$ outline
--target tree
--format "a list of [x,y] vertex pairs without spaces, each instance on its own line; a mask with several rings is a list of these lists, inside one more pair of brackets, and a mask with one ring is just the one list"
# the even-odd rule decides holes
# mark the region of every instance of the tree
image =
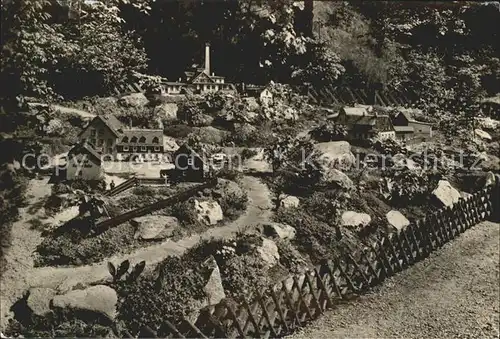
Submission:
[[127,32],[122,32],[117,4],[121,2],[117,0],[102,2],[88,2],[81,0],[70,2],[74,4],[68,8],[64,2],[45,0],[20,0],[16,1],[2,2],[2,66],[1,70],[2,80],[9,84],[8,91],[2,93],[5,100],[13,100],[20,95],[38,97],[44,100],[53,100],[62,96],[69,97],[102,94],[124,81],[129,71],[143,69],[146,60],[144,52],[138,46],[139,42]]

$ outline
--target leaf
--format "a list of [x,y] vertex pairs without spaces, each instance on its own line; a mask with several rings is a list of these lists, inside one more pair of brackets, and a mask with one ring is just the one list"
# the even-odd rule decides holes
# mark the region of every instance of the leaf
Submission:
[[127,280],[127,281],[132,282],[136,280],[144,270],[146,262],[144,261],[139,262],[141,263],[136,264],[132,270],[132,272],[128,275]]
[[128,270],[130,266],[130,264],[129,260],[126,260],[122,262],[119,267],[116,276],[117,276],[117,280],[121,278]]
[[116,269],[112,262],[108,262],[108,270],[113,278],[115,278],[116,274]]
[[156,292],[160,292],[163,286],[163,284],[165,276],[164,269],[160,269],[159,274],[155,282],[155,290]]

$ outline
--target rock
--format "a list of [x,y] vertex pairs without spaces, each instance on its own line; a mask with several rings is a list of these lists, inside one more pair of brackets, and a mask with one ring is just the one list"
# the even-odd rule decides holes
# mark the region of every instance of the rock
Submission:
[[295,197],[296,196],[285,195],[281,194],[279,198],[280,202],[280,207],[287,208],[294,208],[298,207],[300,203],[299,198]]
[[433,196],[444,206],[449,207],[458,202],[461,196],[459,191],[452,187],[448,181],[444,180],[440,180],[438,183],[438,187],[432,192]]
[[496,181],[495,174],[492,172],[488,172],[486,175],[484,187],[493,186],[495,185]]
[[344,211],[341,217],[343,227],[344,226],[353,227],[357,227],[361,225],[362,227],[366,226],[371,222],[371,218],[369,214],[352,211]]
[[196,199],[194,201],[194,209],[196,214],[199,221],[208,225],[216,225],[219,221],[223,220],[223,212],[221,206],[217,202],[208,200],[209,201],[200,201]]
[[390,210],[386,215],[387,220],[390,225],[397,230],[400,231],[406,227],[410,224],[409,220],[400,212],[395,210]]
[[143,107],[147,105],[149,101],[146,96],[142,93],[135,93],[123,96],[118,100],[118,104],[125,107]]
[[161,118],[168,121],[177,120],[178,105],[175,103],[163,103],[155,108],[155,110],[157,110],[160,117]]
[[226,297],[224,289],[222,284],[222,280],[219,268],[213,256],[210,260],[210,264],[212,267],[212,271],[206,284],[203,289],[207,297],[208,305],[213,305],[218,303]]
[[260,106],[256,98],[252,97],[247,97],[242,99],[245,104],[246,108],[247,111],[251,112],[255,112],[259,110],[260,108]]
[[488,140],[492,140],[492,138],[490,134],[480,129],[475,129],[474,131],[477,136],[483,139]]
[[356,159],[350,148],[350,144],[346,141],[334,141],[332,142],[327,142],[319,143],[314,145],[313,154],[315,154],[320,165],[323,171],[327,171],[333,168],[339,169],[348,168],[355,164]]
[[98,105],[107,106],[115,106],[117,103],[117,98],[113,97],[105,97],[103,98],[96,98],[96,102]]
[[174,230],[179,227],[179,222],[177,218],[171,216],[153,215],[149,215],[147,216],[140,217],[130,220],[131,224],[136,228],[136,232],[134,236],[135,239],[150,240],[157,240],[164,239],[168,237],[171,237]]
[[27,300],[27,305],[33,313],[38,316],[44,316],[51,312],[50,303],[53,298],[56,294],[55,290],[48,288],[30,288]]
[[59,308],[67,308],[77,310],[92,311],[104,315],[114,321],[116,314],[116,308],[118,300],[117,294],[115,290],[105,285],[95,285],[82,290],[73,290],[63,295],[58,295],[53,298],[53,306]]
[[197,114],[195,118],[193,118],[192,123],[193,126],[198,127],[205,127],[209,126],[213,123],[214,119],[213,117],[207,114],[206,114],[200,113],[202,114]]
[[495,120],[491,118],[487,117],[488,118],[478,118],[476,117],[475,119],[478,123],[481,128],[483,129],[494,130],[498,128],[500,128],[500,122],[499,120]]
[[264,238],[261,246],[257,248],[257,251],[262,260],[263,260],[268,267],[272,267],[276,265],[279,261],[280,258],[278,248],[274,241],[270,240],[271,239]]
[[323,168],[322,173],[322,181],[326,182],[327,183],[336,183],[341,187],[347,189],[351,189],[355,186],[353,182],[347,175],[340,171],[336,169],[332,168]]
[[211,126],[204,127],[194,127],[192,133],[200,138],[200,143],[213,144],[221,144],[225,140],[228,135],[228,131],[221,130]]
[[234,133],[242,137],[242,138],[250,136],[257,131],[257,128],[254,126],[248,123],[236,123],[233,125],[234,131]]
[[295,228],[289,225],[281,223],[266,223],[261,225],[262,231],[262,233],[266,236],[277,237],[281,239],[286,239],[290,240],[295,238],[296,232]]
[[461,196],[461,198],[467,200],[465,199],[469,199],[472,195],[472,194],[465,192],[461,191],[463,192],[460,192]]

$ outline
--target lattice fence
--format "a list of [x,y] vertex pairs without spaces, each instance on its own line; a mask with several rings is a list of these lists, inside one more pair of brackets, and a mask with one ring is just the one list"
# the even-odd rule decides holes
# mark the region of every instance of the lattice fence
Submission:
[[[304,274],[293,276],[263,292],[257,291],[251,301],[244,298],[238,301],[226,299],[216,305],[208,307],[202,310],[196,321],[185,318],[176,322],[166,319],[163,324],[156,324],[155,328],[145,327],[139,335],[149,337],[200,338],[241,337],[282,337],[316,318],[326,310],[334,307],[343,301],[365,292],[372,287],[381,283],[387,278],[424,259],[431,253],[481,221],[490,217],[496,212],[495,218],[499,217],[500,197],[500,183],[495,187],[486,188],[459,202],[452,207],[441,210],[412,224],[399,233],[391,233],[375,243],[368,244],[359,252],[342,254],[338,260],[325,262]],[[124,336],[133,337],[130,333],[124,332]]]
[[309,88],[307,91],[307,95],[312,102],[318,104],[334,104],[343,105],[362,104],[369,105],[392,106],[407,106],[416,101],[417,97],[414,93],[408,92],[374,91],[370,92],[363,89],[352,89],[348,87],[343,87],[325,86],[321,88]]

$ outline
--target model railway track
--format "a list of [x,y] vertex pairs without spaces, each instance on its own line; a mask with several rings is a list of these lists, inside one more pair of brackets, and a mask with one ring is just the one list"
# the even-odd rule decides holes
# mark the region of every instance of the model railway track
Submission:
[[125,213],[110,219],[108,219],[96,224],[96,228],[99,234],[110,228],[117,226],[134,218],[140,217],[151,213],[157,210],[165,208],[173,204],[184,201],[188,199],[199,191],[207,188],[211,188],[217,185],[217,178],[213,178],[203,184],[197,186],[184,191],[167,198]]

